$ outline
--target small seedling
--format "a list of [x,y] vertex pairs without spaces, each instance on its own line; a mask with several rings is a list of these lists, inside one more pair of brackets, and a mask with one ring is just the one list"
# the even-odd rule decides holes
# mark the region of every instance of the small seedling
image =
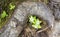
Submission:
[[30,16],[29,18],[29,22],[32,23],[32,27],[36,28],[37,29],[41,28],[41,25],[39,25],[43,22],[41,21],[37,18],[35,17],[37,16]]
[[3,11],[1,15],[1,19],[5,18],[5,17],[9,15],[5,12],[7,11]]
[[10,8],[8,9],[13,10],[15,7],[16,6],[12,3],[10,3],[9,6]]
[[1,23],[1,19],[5,18],[5,17],[9,15],[5,12],[7,11],[3,11],[0,17],[0,21]]
[[31,16],[29,18],[29,22],[32,23],[36,23],[33,21],[36,21],[36,17],[34,16],[35,17]]

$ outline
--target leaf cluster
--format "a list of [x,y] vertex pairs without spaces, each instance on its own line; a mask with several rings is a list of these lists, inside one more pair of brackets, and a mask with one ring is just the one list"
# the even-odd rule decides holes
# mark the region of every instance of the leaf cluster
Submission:
[[30,16],[29,18],[29,22],[32,23],[32,27],[36,28],[37,29],[41,28],[41,25],[39,25],[43,22],[41,21],[37,18],[35,17],[37,16]]

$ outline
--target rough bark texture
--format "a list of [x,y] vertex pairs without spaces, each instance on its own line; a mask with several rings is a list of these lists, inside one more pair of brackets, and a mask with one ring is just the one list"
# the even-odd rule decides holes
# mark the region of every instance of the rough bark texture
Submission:
[[[44,4],[39,2],[23,2],[22,4],[18,5],[17,9],[15,10],[14,14],[8,23],[6,27],[6,29],[0,36],[1,37],[18,37],[18,36],[21,32],[25,26],[27,21],[27,16],[31,15],[30,14],[38,16],[40,18],[41,18],[47,22],[50,27],[52,27],[51,31],[53,32],[47,34],[49,34],[49,37],[59,37],[60,36],[59,33],[60,29],[59,31],[60,25],[59,23],[60,23],[60,22],[53,22],[55,21],[55,20],[51,10]],[[58,24],[58,25],[57,26],[57,24]],[[58,28],[58,26],[59,26],[59,27]],[[49,30],[49,32],[50,32],[50,31]]]
[[0,36],[1,37],[18,37],[18,36],[22,30],[26,23],[27,15],[26,11],[21,5],[19,6],[18,7],[15,11],[14,14],[8,23],[6,27],[6,29]]
[[53,13],[55,20],[52,30],[51,37],[60,37],[60,31],[59,33],[60,29],[60,0],[50,0],[50,5],[49,6],[53,12]]

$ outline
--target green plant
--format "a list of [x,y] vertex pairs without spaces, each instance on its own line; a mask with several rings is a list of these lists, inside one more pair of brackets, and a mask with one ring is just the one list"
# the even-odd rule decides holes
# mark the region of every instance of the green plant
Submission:
[[1,19],[5,18],[5,17],[9,15],[5,12],[7,11],[3,11],[0,17],[0,21],[1,23]]
[[29,22],[32,23],[32,27],[36,28],[37,29],[41,28],[41,25],[39,25],[43,22],[41,21],[37,18],[35,17],[37,16],[30,16],[29,18]]
[[8,9],[13,10],[15,8],[15,4],[11,3],[9,5],[10,8]]
[[1,15],[1,19],[6,17],[7,16],[9,15],[5,12],[7,11],[3,11]]

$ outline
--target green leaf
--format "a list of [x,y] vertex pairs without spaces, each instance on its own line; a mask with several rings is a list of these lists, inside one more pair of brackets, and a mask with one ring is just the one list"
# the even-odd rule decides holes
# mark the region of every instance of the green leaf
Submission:
[[36,25],[32,25],[32,27],[37,28],[37,26]]
[[32,27],[37,28],[35,29],[41,28],[40,22],[41,23],[43,22],[41,21],[40,20],[35,17],[37,16],[30,16],[29,18],[29,22],[32,23]]
[[8,16],[6,12],[7,11],[3,11],[1,15],[1,18],[6,18],[4,17]]
[[38,25],[38,28],[42,28],[41,25]]
[[34,24],[41,24],[39,23],[43,22],[38,19],[36,19],[36,23]]
[[31,26],[37,29],[41,28],[41,26],[39,25],[33,25]]
[[16,6],[12,3],[10,3],[9,6],[10,8],[8,9],[13,10],[15,7]]
[[34,22],[36,19],[36,17],[30,16],[29,18],[29,22],[31,23],[35,23]]
[[35,24],[36,28],[41,28],[41,26],[40,23],[43,22],[38,19],[37,18]]

